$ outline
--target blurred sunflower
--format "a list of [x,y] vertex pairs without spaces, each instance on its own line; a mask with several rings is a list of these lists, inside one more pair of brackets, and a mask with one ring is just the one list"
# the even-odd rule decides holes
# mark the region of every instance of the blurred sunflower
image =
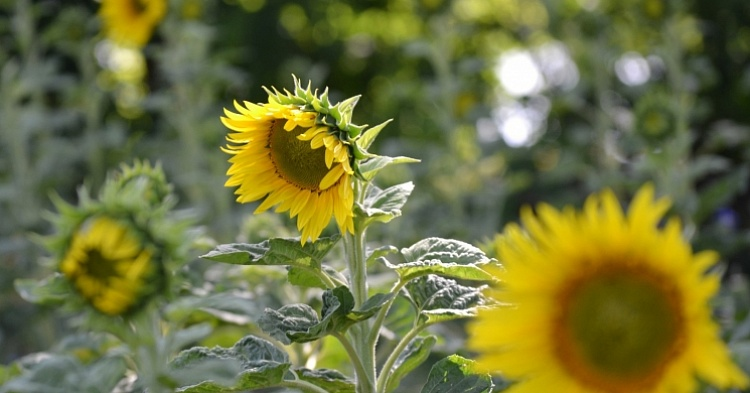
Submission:
[[71,243],[60,265],[60,269],[81,295],[97,310],[107,315],[121,315],[132,311],[158,290],[162,273],[158,263],[154,259],[154,254],[151,248],[143,244],[133,230],[121,222],[104,216],[92,217],[74,233]]
[[122,46],[135,47],[142,47],[149,41],[156,26],[166,14],[167,6],[166,0],[102,0],[99,14],[103,22],[105,36],[112,41]]
[[718,260],[714,252],[694,253],[681,235],[681,224],[674,218],[660,228],[659,223],[671,203],[665,199],[654,200],[653,187],[645,186],[637,193],[626,215],[611,190],[589,197],[581,213],[569,208],[559,211],[547,205],[539,205],[536,216],[529,208],[522,212],[523,228],[510,224],[498,241],[498,255],[504,266],[493,271],[500,283],[489,294],[500,302],[498,307],[482,310],[469,327],[469,347],[479,353],[478,363],[481,368],[519,381],[508,391],[533,393],[547,391],[593,393],[694,392],[698,385],[695,377],[722,388],[748,386],[748,377],[731,362],[729,351],[719,338],[719,327],[712,321],[709,301],[719,288],[719,277],[705,271]]
[[268,103],[258,104],[244,102],[244,106],[235,102],[236,113],[225,110],[226,117],[221,118],[224,125],[235,132],[229,134],[227,140],[231,143],[221,150],[231,155],[226,187],[240,186],[235,192],[238,202],[245,203],[265,198],[255,212],[260,213],[276,205],[276,212],[289,212],[291,218],[297,217],[297,226],[301,233],[301,240],[303,244],[308,240],[315,241],[334,216],[341,233],[353,231],[353,209],[354,195],[352,181],[353,171],[350,162],[352,156],[348,145],[340,138],[344,133],[334,125],[326,124],[318,119],[323,116],[315,107],[320,108],[320,102],[315,99],[314,104],[293,103],[295,98],[299,103],[300,97],[280,97],[269,93]]

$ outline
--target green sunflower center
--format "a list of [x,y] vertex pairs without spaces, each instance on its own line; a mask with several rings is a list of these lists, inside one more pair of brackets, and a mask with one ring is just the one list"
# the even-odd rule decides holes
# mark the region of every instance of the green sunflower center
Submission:
[[315,191],[319,191],[319,185],[329,170],[325,163],[325,148],[312,149],[309,141],[301,141],[296,137],[304,132],[307,128],[297,127],[290,131],[284,130],[284,121],[275,120],[272,124],[269,139],[271,158],[275,166],[277,173],[287,181],[301,188]]
[[637,271],[626,271],[590,275],[572,284],[562,298],[559,326],[562,332],[558,341],[559,349],[567,368],[581,380],[613,392],[625,391],[634,385],[651,384],[663,371],[663,365],[674,355],[681,337],[682,319],[676,292],[663,282],[668,281]]

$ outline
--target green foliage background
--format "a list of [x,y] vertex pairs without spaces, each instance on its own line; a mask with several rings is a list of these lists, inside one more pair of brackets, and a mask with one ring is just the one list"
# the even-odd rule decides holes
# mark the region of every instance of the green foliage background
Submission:
[[[362,93],[354,122],[373,125],[394,118],[371,150],[385,155],[417,157],[422,164],[401,166],[382,177],[383,187],[414,179],[416,188],[402,215],[374,238],[391,238],[402,247],[432,235],[481,244],[494,236],[526,204],[580,205],[587,194],[608,186],[626,197],[647,180],[654,182],[659,193],[671,195],[696,249],[718,249],[735,286],[750,269],[750,190],[750,3],[743,0],[686,1],[668,0],[379,0],[344,1],[242,0],[171,0],[169,14],[145,50],[146,76],[123,82],[99,63],[101,34],[96,1],[0,0],[0,360],[2,364],[50,346],[66,334],[55,313],[23,302],[13,290],[14,278],[44,276],[44,253],[33,241],[33,235],[50,233],[43,211],[51,209],[50,193],[74,203],[76,186],[84,183],[96,189],[108,171],[136,158],[161,162],[180,197],[180,207],[193,211],[208,237],[218,242],[259,241],[292,227],[282,217],[250,215],[255,206],[235,205],[231,190],[223,187],[228,157],[219,151],[226,133],[218,118],[233,100],[266,101],[262,86],[292,87],[291,73],[321,88],[330,87],[332,102]],[[505,52],[523,50],[536,61],[546,83],[538,91],[518,97],[507,93],[494,71]],[[515,147],[501,138],[492,115],[512,107],[543,108],[535,138],[525,146]],[[625,64],[646,67],[650,76],[640,84],[625,83],[616,71]],[[541,48],[562,48],[563,57],[547,58]],[[573,63],[561,71],[554,66],[563,58]],[[200,271],[209,269],[204,261],[196,264]]]

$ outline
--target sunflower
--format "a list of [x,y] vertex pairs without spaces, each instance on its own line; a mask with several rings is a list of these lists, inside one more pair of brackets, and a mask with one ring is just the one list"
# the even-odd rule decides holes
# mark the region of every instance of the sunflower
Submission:
[[240,186],[235,192],[238,202],[243,203],[255,201],[265,198],[254,212],[260,213],[276,205],[276,212],[289,212],[291,218],[297,217],[297,226],[301,233],[301,242],[316,241],[333,216],[342,232],[353,232],[353,196],[351,154],[348,145],[342,141],[336,128],[318,121],[319,113],[297,104],[283,104],[269,93],[269,102],[265,104],[255,104],[244,101],[244,106],[235,102],[236,113],[225,110],[226,117],[221,118],[224,125],[233,131],[226,139],[231,143],[221,150],[231,155],[226,187]]
[[518,381],[509,391],[534,393],[547,391],[592,393],[693,392],[698,387],[697,378],[721,388],[748,386],[748,377],[730,361],[730,353],[719,338],[719,327],[712,321],[709,301],[719,288],[719,277],[705,272],[718,260],[714,252],[693,253],[690,246],[681,236],[681,225],[676,218],[658,225],[671,203],[665,199],[654,200],[653,186],[646,185],[637,193],[627,213],[623,211],[613,193],[608,190],[588,198],[582,212],[569,208],[559,211],[547,205],[538,206],[536,215],[528,208],[522,212],[523,229],[512,223],[498,239],[498,255],[504,266],[494,270],[498,283],[489,294],[498,301],[498,307],[483,309],[469,326],[469,347],[479,353],[478,363],[481,368]]
[[167,7],[166,0],[103,0],[99,12],[104,25],[104,33],[107,38],[119,45],[133,47],[142,47],[148,42],[156,25],[162,20],[166,13]]
[[107,315],[121,315],[133,310],[159,287],[153,283],[158,283],[161,273],[151,248],[144,245],[128,226],[111,218],[102,216],[89,219],[74,235],[59,268],[81,295],[97,310]]

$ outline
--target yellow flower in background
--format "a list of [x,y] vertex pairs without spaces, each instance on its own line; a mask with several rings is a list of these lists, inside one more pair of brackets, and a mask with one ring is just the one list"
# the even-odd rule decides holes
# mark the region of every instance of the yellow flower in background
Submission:
[[225,110],[226,117],[221,118],[224,125],[233,131],[226,137],[230,143],[222,150],[231,155],[226,187],[240,186],[235,192],[238,202],[245,203],[264,199],[255,212],[260,213],[276,205],[276,212],[289,212],[291,218],[297,217],[297,226],[300,232],[303,245],[307,240],[316,241],[333,216],[342,232],[353,232],[353,206],[354,196],[352,182],[351,154],[348,147],[331,127],[317,122],[319,113],[295,104],[282,104],[269,94],[269,102],[264,104],[244,102],[244,106],[235,102],[236,113]]
[[102,0],[99,14],[102,20],[104,33],[107,38],[120,45],[130,47],[142,47],[149,41],[156,26],[165,16],[167,8],[167,0]]
[[159,278],[161,273],[152,251],[143,245],[127,226],[113,219],[105,217],[95,217],[86,222],[73,236],[72,241],[60,266],[60,270],[69,280],[80,294],[97,310],[107,315],[122,315],[139,306],[145,298],[154,293],[156,288],[152,283]]
[[522,212],[523,228],[514,224],[508,226],[498,241],[498,256],[503,265],[494,271],[499,283],[489,293],[500,305],[481,311],[469,327],[469,347],[479,353],[478,364],[482,369],[519,381],[507,391],[514,393],[567,392],[591,393],[694,392],[699,379],[721,388],[748,386],[748,377],[732,363],[729,352],[719,337],[719,328],[712,319],[709,301],[719,287],[719,277],[705,272],[718,260],[714,252],[693,253],[690,246],[681,236],[681,224],[674,218],[660,228],[660,222],[671,203],[665,199],[654,200],[653,187],[645,186],[637,193],[626,214],[610,190],[589,197],[582,211],[567,208],[560,211],[546,205],[539,206],[535,215],[529,208]]

